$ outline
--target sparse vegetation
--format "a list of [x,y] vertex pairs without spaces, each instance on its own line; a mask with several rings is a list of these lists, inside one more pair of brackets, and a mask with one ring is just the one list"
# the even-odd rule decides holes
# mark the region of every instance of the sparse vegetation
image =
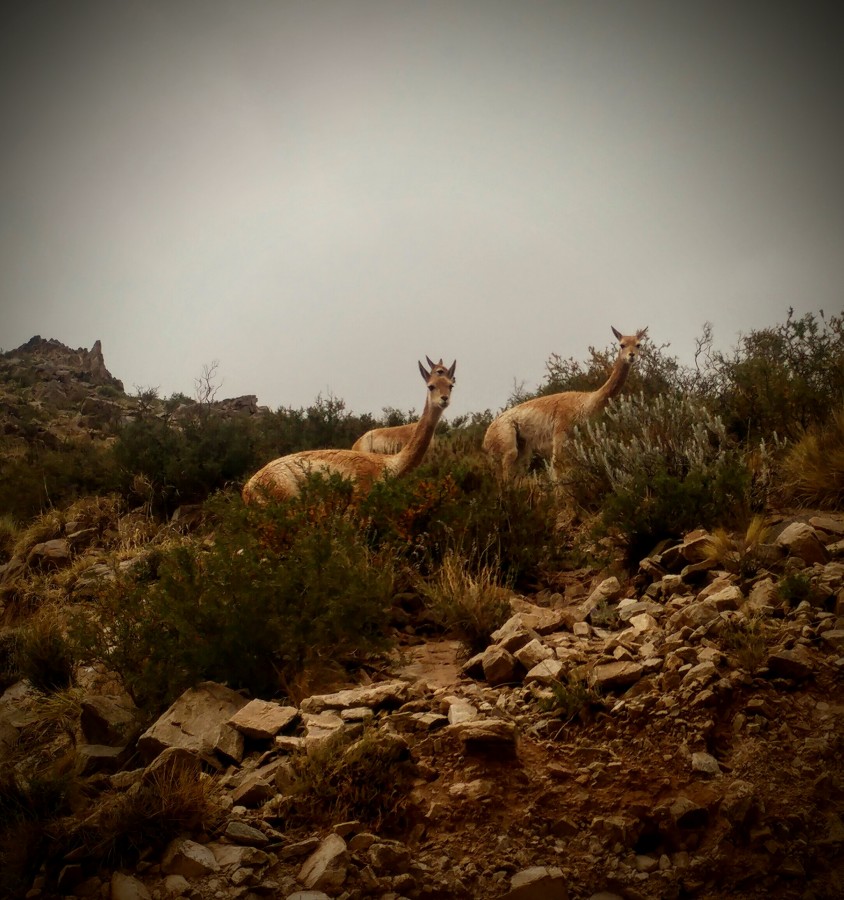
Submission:
[[810,426],[795,443],[790,446],[783,463],[783,471],[786,483],[786,491],[792,500],[807,506],[818,506],[836,508],[844,504],[844,406],[833,412],[828,420]]
[[50,827],[50,836],[65,853],[71,852],[92,863],[124,866],[137,861],[141,853],[152,848],[161,850],[174,838],[185,831],[212,828],[220,812],[213,802],[210,781],[192,769],[171,766],[160,768],[141,781],[131,791],[106,793],[82,820],[74,819],[59,820]]
[[567,724],[575,720],[585,720],[588,716],[591,709],[602,706],[600,694],[576,674],[568,673],[563,680],[555,682],[550,685],[550,696],[540,701],[540,708]]
[[293,780],[289,796],[284,805],[284,816],[295,821],[338,821],[357,819],[373,827],[388,830],[404,825],[409,793],[416,773],[406,743],[400,736],[368,728],[360,737],[354,738],[340,732],[292,760]]
[[724,646],[734,657],[740,667],[753,674],[761,667],[765,660],[768,652],[765,631],[764,619],[759,616],[735,617],[729,620],[721,631],[721,638]]
[[720,567],[739,576],[741,580],[746,582],[753,578],[768,560],[763,553],[769,530],[764,523],[764,517],[756,515],[751,520],[744,532],[733,533],[722,527],[715,528],[706,542],[700,548],[701,557],[715,559]]
[[733,523],[748,512],[750,476],[741,451],[731,441],[722,422],[699,401],[686,398],[661,396],[646,401],[643,395],[619,398],[600,421],[589,421],[573,435],[566,487],[575,503],[591,512],[599,512],[605,533],[617,536],[626,545],[629,562],[637,562],[663,538],[676,537],[694,528]]
[[509,599],[510,592],[497,582],[498,567],[493,565],[466,566],[466,557],[449,550],[437,572],[420,585],[420,589],[435,620],[447,631],[456,633],[472,653],[488,646],[491,633],[501,626],[511,614]]
[[70,776],[53,774],[23,779],[10,767],[0,774],[0,896],[11,898],[24,896],[31,886],[33,877],[43,865],[50,846],[49,826],[68,810],[68,796],[71,786]]
[[221,497],[211,506],[217,518],[213,542],[205,548],[188,539],[175,539],[135,574],[118,574],[113,582],[102,582],[92,616],[86,608],[75,617],[73,631],[81,655],[105,660],[122,676],[138,702],[154,707],[166,703],[197,680],[209,678],[247,689],[255,696],[272,696],[308,668],[334,664],[350,656],[386,646],[385,623],[392,582],[391,568],[384,559],[376,562],[349,518],[335,514],[336,504],[349,502],[330,484],[316,482],[296,503],[246,510],[238,498]]
[[[690,766],[677,747],[711,750],[732,780],[752,781],[774,824],[787,820],[754,772],[770,738],[786,745],[807,776],[800,814],[825,826],[840,783],[830,731],[833,703],[819,703],[836,674],[817,660],[839,652],[835,622],[841,591],[837,524],[817,526],[834,564],[812,568],[769,541],[764,522],[794,519],[792,504],[839,508],[842,502],[841,317],[793,317],[782,325],[746,336],[731,355],[712,352],[711,329],[705,329],[694,371],[649,342],[626,395],[573,437],[571,466],[555,484],[542,469],[513,484],[499,485],[479,449],[490,411],[442,422],[435,451],[406,479],[386,479],[359,499],[339,480],[314,478],[296,502],[245,509],[238,492],[243,478],[274,456],[315,446],[347,446],[367,429],[414,417],[385,408],[382,420],[349,414],[337,397],[319,397],[308,409],[229,413],[216,402],[215,363],[197,380],[197,400],[144,387],[130,398],[114,385],[91,385],[82,414],[63,405],[72,392],[0,365],[7,428],[0,440],[0,692],[15,685],[15,718],[0,727],[0,896],[26,896],[38,876],[47,897],[67,863],[101,873],[80,888],[104,893],[108,869],[157,858],[167,841],[184,831],[217,841],[221,811],[209,786],[235,779],[174,768],[133,778],[128,771],[80,775],[83,700],[129,691],[148,721],[188,687],[208,678],[257,697],[298,704],[305,696],[393,676],[399,659],[423,670],[454,651],[450,641],[417,643],[432,632],[457,636],[475,652],[509,616],[513,593],[528,595],[541,640],[566,667],[558,681],[528,689],[464,692],[489,725],[516,727],[524,768],[492,752],[498,741],[442,727],[453,698],[431,685],[410,694],[396,717],[390,704],[325,741],[308,734],[309,751],[284,757],[282,773],[289,783],[259,812],[236,816],[290,835],[324,833],[340,820],[357,820],[374,834],[408,835],[420,808],[427,816],[430,863],[441,825],[493,815],[500,796],[547,834],[569,835],[581,820],[612,824],[605,793],[635,776],[636,805],[649,790],[671,802],[662,779],[683,781]],[[617,602],[603,602],[588,615],[592,628],[546,634],[544,622],[580,603],[599,570],[618,575],[625,596],[647,601],[640,634],[620,619]],[[604,379],[611,356],[591,348],[587,363],[552,357],[541,392],[593,387]],[[249,763],[281,762],[278,748],[307,734],[306,716],[275,742],[247,738]],[[656,858],[677,852],[657,818],[635,845]],[[700,589],[723,574],[747,596],[760,585],[748,606],[735,591],[707,603]],[[698,527],[710,532],[697,560],[667,541]],[[66,540],[69,556],[44,561],[34,546],[57,537]],[[823,854],[794,849],[808,833],[795,824],[788,851],[811,868]],[[583,676],[597,660],[612,665],[599,696]],[[559,797],[585,797],[571,823],[559,818]],[[811,721],[798,708],[812,688]],[[553,779],[537,768],[554,756]],[[753,759],[729,755],[741,743]],[[706,859],[708,833],[694,851]],[[244,890],[258,887],[243,868]],[[659,867],[653,881],[677,874]],[[526,853],[516,830],[512,847]],[[637,565],[657,545],[661,554]]]

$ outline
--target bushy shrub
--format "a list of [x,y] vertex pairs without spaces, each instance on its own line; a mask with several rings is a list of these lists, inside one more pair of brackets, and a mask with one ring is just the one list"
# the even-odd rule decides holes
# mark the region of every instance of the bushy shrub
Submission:
[[224,682],[258,696],[274,696],[309,668],[337,664],[351,654],[368,652],[386,645],[384,628],[391,592],[391,567],[385,560],[375,560],[350,518],[338,512],[334,486],[315,483],[298,501],[245,510],[239,497],[219,497],[211,506],[217,519],[213,539],[207,549],[187,539],[159,552],[154,565],[138,576],[120,575],[113,584],[103,584],[94,610],[85,610],[75,618],[73,633],[83,653],[103,660],[120,673],[138,703],[154,706],[164,704],[203,677]]
[[813,595],[812,579],[802,572],[792,572],[787,574],[778,582],[777,591],[780,598],[794,608],[805,600],[809,600]]
[[499,486],[486,462],[476,455],[460,456],[445,453],[433,455],[430,461],[407,477],[379,482],[359,504],[360,518],[367,528],[367,539],[374,548],[387,549],[399,558],[409,561],[423,577],[436,572],[450,552],[461,556],[468,573],[476,577],[490,567],[497,571],[497,582],[524,589],[541,581],[544,573],[564,557],[568,545],[556,527],[558,504],[553,492],[531,482]]
[[570,443],[570,464],[565,479],[570,496],[583,508],[599,513],[606,533],[620,537],[627,546],[629,560],[634,562],[650,551],[661,538],[678,537],[692,528],[731,523],[748,512],[750,478],[742,453],[730,440],[722,422],[699,401],[678,397],[658,397],[648,400],[640,395],[617,399],[600,420],[593,420],[576,430]]
[[787,451],[783,463],[786,493],[792,500],[805,505],[826,506],[836,508],[844,504],[844,407],[834,412],[830,419],[823,423],[811,426]]
[[769,437],[775,433],[795,441],[808,428],[826,421],[830,409],[839,408],[844,400],[844,315],[806,314],[798,318],[790,308],[784,322],[772,327],[755,330],[742,337],[731,354],[713,353],[709,360],[712,399],[729,432],[743,439],[758,440],[759,436]]
[[109,450],[104,444],[86,439],[61,442],[50,449],[33,443],[22,455],[10,455],[0,461],[0,514],[7,514],[17,521],[24,521],[51,507],[63,506],[82,496],[109,492],[115,489],[117,482],[117,473]]
[[254,466],[254,456],[248,424],[245,420],[225,418],[214,414],[209,409],[196,406],[197,412],[180,425],[167,418],[143,417],[125,425],[118,433],[113,452],[120,473],[119,486],[124,495],[134,497],[139,474],[150,491],[148,495],[135,498],[151,503],[155,511],[168,513],[181,503],[201,502],[214,490],[224,486],[227,482],[240,479]]

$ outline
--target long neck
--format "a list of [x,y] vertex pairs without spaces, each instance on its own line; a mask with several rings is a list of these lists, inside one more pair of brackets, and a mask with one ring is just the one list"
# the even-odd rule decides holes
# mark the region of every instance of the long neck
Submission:
[[442,407],[430,404],[426,399],[425,408],[410,440],[399,453],[392,457],[389,468],[393,475],[403,475],[420,465],[430,444],[437,424],[443,412]]
[[594,392],[593,410],[600,410],[613,398],[618,395],[625,383],[630,370],[630,360],[623,354],[619,354],[614,366],[606,382]]

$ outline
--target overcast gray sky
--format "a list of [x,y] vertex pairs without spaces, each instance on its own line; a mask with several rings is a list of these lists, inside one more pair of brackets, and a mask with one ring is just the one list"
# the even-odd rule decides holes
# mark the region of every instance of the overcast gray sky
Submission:
[[191,394],[204,364],[219,360],[220,397],[254,393],[268,406],[304,406],[330,392],[357,413],[421,407],[425,395],[415,362],[426,355],[459,363],[451,414],[503,407],[516,383],[536,387],[551,353],[585,359],[589,345],[607,346],[612,325],[626,333],[647,325],[654,340],[687,360],[706,320],[725,349],[743,332],[784,321],[787,310],[840,312],[844,295],[844,57],[831,3],[472,0],[384,0],[43,2],[15,0],[4,5],[0,35],[0,348],[9,350],[38,334],[78,348],[102,339],[107,367],[127,385]]

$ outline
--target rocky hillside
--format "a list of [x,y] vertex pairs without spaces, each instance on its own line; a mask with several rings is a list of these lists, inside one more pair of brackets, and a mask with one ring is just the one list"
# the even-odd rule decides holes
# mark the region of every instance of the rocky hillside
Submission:
[[[115,426],[133,418],[150,408],[155,414],[163,415],[168,406],[153,391],[140,389],[133,395],[126,394],[122,381],[114,377],[106,367],[101,342],[97,339],[91,349],[71,349],[57,340],[35,336],[16,349],[0,354],[0,433],[9,445],[11,438],[52,447],[63,441],[83,436],[103,440],[111,435]],[[256,414],[259,410],[256,397],[251,395],[209,403],[217,411],[232,414]],[[176,416],[197,404],[189,397],[170,405],[169,412]]]
[[[844,517],[805,516],[772,524],[767,540],[743,555],[700,532],[646,560],[628,582],[584,571],[572,575],[565,593],[511,599],[512,616],[480,655],[460,660],[457,642],[404,637],[402,650],[359,685],[308,697],[297,705],[251,699],[220,684],[203,683],[185,693],[155,723],[141,730],[138,709],[107,673],[96,667],[77,672],[77,702],[58,728],[46,724],[44,698],[25,681],[9,685],[0,701],[3,764],[24,776],[47,758],[79,777],[78,817],[64,822],[60,841],[69,849],[30,884],[26,897],[334,898],[606,898],[838,897],[844,887],[842,799],[844,795]],[[187,783],[203,785],[203,812],[162,848],[147,827],[121,836],[117,809],[145,796],[152,784],[178,796]],[[39,567],[58,576],[70,558],[39,547],[4,570]],[[114,864],[101,845],[130,837],[143,843],[132,866]],[[321,759],[317,772],[307,770],[308,759]]]
[[[156,550],[176,536],[207,551],[215,533],[186,508],[165,522],[105,495],[47,512],[17,537],[0,568],[0,896],[44,900],[53,898],[306,900],[510,898],[514,900],[661,900],[776,897],[815,900],[844,896],[844,517],[840,510],[793,510],[768,515],[745,534],[697,531],[662,546],[631,570],[582,567],[557,573],[553,590],[508,594],[509,617],[477,655],[469,656],[458,641],[434,630],[407,597],[397,597],[391,624],[394,651],[358,661],[343,679],[314,688],[291,684],[290,700],[258,699],[214,681],[196,684],[153,719],[139,709],[116,674],[99,662],[82,665],[64,657],[64,612],[91,613],[98,587],[129,571],[153,581]],[[0,411],[7,450],[87,432],[92,439],[108,441],[110,424],[138,414],[139,404],[106,369],[99,342],[88,352],[37,338],[0,358]],[[254,397],[221,403],[233,416],[257,412]],[[20,643],[27,642],[27,672],[13,664]],[[258,631],[250,609],[236,613]]]

